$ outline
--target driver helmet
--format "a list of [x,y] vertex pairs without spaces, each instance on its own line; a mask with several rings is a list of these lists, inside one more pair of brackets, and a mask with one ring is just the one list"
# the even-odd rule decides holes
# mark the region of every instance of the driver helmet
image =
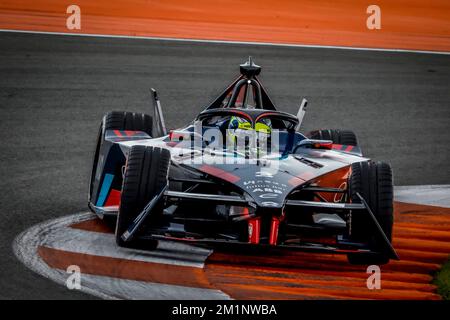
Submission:
[[245,139],[245,137],[250,137],[250,145],[247,147],[253,148],[257,147],[256,138],[260,142],[267,141],[267,137],[271,134],[272,128],[270,119],[265,118],[257,122],[253,129],[251,122],[244,118],[236,116],[232,116],[229,123],[227,133],[227,137],[232,146],[237,147],[238,143],[237,143],[240,138]]

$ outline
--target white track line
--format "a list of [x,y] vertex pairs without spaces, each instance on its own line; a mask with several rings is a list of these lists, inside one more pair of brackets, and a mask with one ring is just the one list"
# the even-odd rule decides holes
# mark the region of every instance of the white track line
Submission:
[[92,37],[107,38],[130,39],[151,40],[196,43],[228,44],[237,45],[268,46],[296,48],[306,48],[329,49],[349,50],[382,52],[405,53],[433,54],[444,55],[450,55],[450,52],[442,51],[420,50],[397,49],[381,48],[369,48],[345,46],[319,45],[293,44],[282,43],[262,42],[241,41],[223,40],[191,39],[193,38],[172,38],[162,37],[140,36],[114,35],[93,34],[81,33],[35,31],[7,29],[0,29],[0,32],[11,32],[18,33],[37,34],[48,35],[69,36]]
[[418,204],[434,206],[450,208],[450,185],[428,185],[426,186],[403,186],[395,187],[394,192],[394,196],[395,200],[401,202]]
[[130,260],[192,267],[199,268],[203,268],[205,259],[210,255],[212,251],[178,243],[160,242],[157,250],[151,251],[139,250],[123,248],[117,246],[113,234],[108,234],[65,227],[53,229],[51,233],[47,232],[41,240],[40,245],[59,250],[84,254]]

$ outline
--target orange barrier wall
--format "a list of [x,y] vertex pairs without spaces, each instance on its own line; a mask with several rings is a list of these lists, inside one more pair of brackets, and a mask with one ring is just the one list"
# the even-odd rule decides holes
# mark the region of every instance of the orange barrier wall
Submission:
[[[426,50],[450,51],[450,0],[379,0],[375,1],[351,0],[338,1],[326,0],[245,0],[158,0],[154,1],[138,0],[123,1],[113,0],[0,0],[0,29],[9,29],[125,35],[245,41],[302,44]],[[71,4],[77,4],[81,9],[81,30],[67,30],[66,25],[66,7]],[[366,26],[367,8],[371,4],[378,4],[381,9],[381,30],[368,30]]]

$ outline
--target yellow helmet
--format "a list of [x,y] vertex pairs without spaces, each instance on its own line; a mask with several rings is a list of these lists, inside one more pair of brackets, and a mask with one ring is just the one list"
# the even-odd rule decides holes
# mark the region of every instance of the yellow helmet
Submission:
[[[236,147],[237,139],[238,141],[238,136],[243,135],[248,135],[248,133],[241,132],[243,131],[253,130],[257,133],[259,138],[263,138],[259,135],[267,136],[271,134],[272,130],[271,126],[270,119],[263,119],[256,123],[255,127],[253,127],[250,121],[244,118],[236,116],[232,116],[229,123],[227,133],[229,141]],[[252,145],[257,146],[253,143]]]

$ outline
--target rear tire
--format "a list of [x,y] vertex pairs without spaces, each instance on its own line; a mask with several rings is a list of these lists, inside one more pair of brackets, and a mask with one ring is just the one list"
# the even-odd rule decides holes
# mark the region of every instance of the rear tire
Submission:
[[[168,184],[168,174],[170,159],[170,154],[169,150],[161,148],[140,146],[133,146],[129,152],[122,189],[120,207],[117,219],[115,235],[117,245],[124,247],[140,247],[145,246],[146,249],[155,249],[158,243],[156,240],[146,241],[143,243],[137,240],[133,240],[126,242],[122,240],[121,236],[129,227],[133,220],[137,217],[152,198],[159,193],[164,186]],[[151,214],[162,214],[162,206],[157,206]]]
[[[363,197],[371,209],[381,227],[389,240],[392,241],[393,219],[393,184],[392,171],[389,163],[368,161],[367,162],[352,163],[352,172],[349,183],[350,196],[353,203],[361,203],[360,199],[356,195],[357,191]],[[350,239],[357,242],[364,242],[369,244],[369,248],[377,253],[348,254],[348,261],[353,264],[377,265],[389,263],[390,257],[383,239],[379,234],[371,218],[366,214],[353,214],[351,221],[351,232]]]
[[99,154],[101,146],[103,142],[104,138],[103,121],[100,125],[99,131],[98,132],[96,146],[94,154],[93,163],[91,173],[90,183],[89,186],[88,203],[89,205],[92,201],[92,195],[95,179],[98,163]]
[[326,140],[331,140],[335,144],[347,145],[356,146],[358,145],[356,134],[352,131],[348,130],[334,129],[323,129],[319,130],[312,131],[306,135],[311,139]]
[[104,118],[105,130],[122,130],[141,131],[145,132],[151,136],[152,134],[152,127],[153,121],[151,116],[146,114],[130,112],[118,111],[113,111],[106,114]]
[[124,130],[143,131],[150,135],[151,135],[153,121],[151,116],[146,114],[137,113],[121,111],[113,111],[105,114],[99,128],[91,173],[91,176],[89,185],[88,204],[92,203],[92,194],[94,187],[95,177],[97,173],[98,161],[101,149],[105,139],[105,130]]

